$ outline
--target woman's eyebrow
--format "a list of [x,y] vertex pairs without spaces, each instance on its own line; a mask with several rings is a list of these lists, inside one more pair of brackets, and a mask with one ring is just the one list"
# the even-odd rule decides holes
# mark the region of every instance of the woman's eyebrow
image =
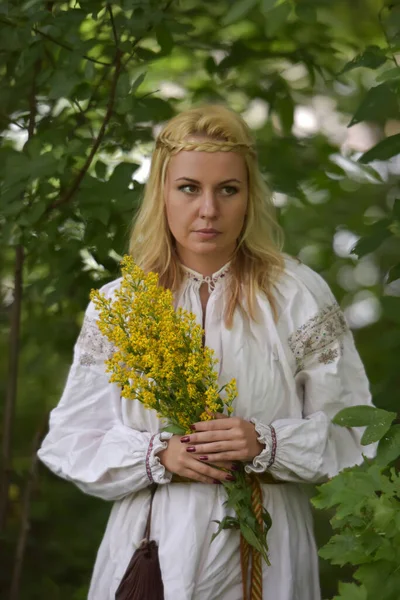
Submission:
[[[202,183],[194,179],[187,177],[181,177],[175,180],[176,181],[184,180],[193,183],[198,184]],[[235,178],[231,178],[223,181],[219,183],[219,185],[226,184],[232,182],[236,182],[240,184],[242,182],[241,181]]]

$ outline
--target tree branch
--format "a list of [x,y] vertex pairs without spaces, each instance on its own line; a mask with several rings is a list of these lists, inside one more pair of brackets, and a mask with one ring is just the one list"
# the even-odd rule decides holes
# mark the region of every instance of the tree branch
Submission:
[[19,129],[23,130],[27,129],[22,125],[20,124],[16,121],[3,114],[0,114],[0,120],[2,120],[6,121],[10,124],[13,124],[19,128]]
[[[57,39],[46,33],[34,26],[33,25],[32,30],[39,35],[57,45],[69,51],[74,51],[74,48],[68,44]],[[112,67],[114,63],[110,62],[105,62],[91,57],[86,54],[83,54],[82,57],[91,62],[105,66]],[[10,21],[6,19],[1,19],[0,17],[0,22],[11,27],[18,28],[19,25]]]
[[44,214],[48,214],[52,210],[68,202],[77,190],[89,168],[105,134],[107,126],[111,118],[113,112],[115,101],[117,83],[122,67],[121,59],[122,55],[121,51],[117,49],[115,61],[115,69],[111,87],[110,95],[104,120],[88,157],[85,163],[75,180],[70,187],[61,198],[50,204]]
[[9,596],[9,600],[18,600],[19,596],[23,563],[30,526],[30,517],[32,493],[36,482],[38,461],[37,452],[41,444],[41,442],[47,428],[48,418],[47,412],[45,418],[36,432],[33,441],[30,468],[27,477],[22,501],[20,526],[15,556]]
[[[114,62],[115,66],[114,76],[112,81],[110,94],[105,117],[99,132],[88,157],[84,165],[78,174],[75,180],[70,187],[61,197],[49,205],[43,215],[43,217],[47,215],[53,210],[69,202],[79,187],[92,162],[95,155],[102,141],[106,131],[107,126],[112,116],[115,102],[116,90],[119,76],[122,70],[130,59],[131,55],[125,63],[122,62],[123,53],[118,47],[118,39],[111,7],[108,3],[107,7],[109,11],[115,40],[117,47],[116,54]],[[168,0],[163,12],[166,12],[172,4],[173,0]],[[144,36],[141,36],[134,41],[133,47],[134,49]],[[87,106],[83,113],[87,112],[91,104],[93,98],[93,94]],[[100,80],[97,87],[100,86],[104,78],[104,75]],[[153,28],[150,24],[148,31]]]
[[[36,33],[47,39],[57,45],[65,49],[70,51],[74,51],[74,48],[71,46],[54,38],[48,34],[42,31],[35,27],[32,27],[32,30]],[[111,67],[114,63],[101,61],[93,58],[83,53],[82,57],[89,61],[99,65]]]
[[119,42],[117,34],[116,29],[114,18],[111,5],[108,2],[107,4],[107,9],[110,16],[110,19],[112,27],[115,44],[117,49],[119,48]]
[[386,41],[389,52],[390,51],[392,59],[397,68],[398,66],[399,68],[399,63],[398,63],[396,55],[392,48],[383,20],[383,13],[385,9],[391,10],[393,6],[383,6],[380,10],[378,14],[379,22]]
[[9,360],[6,393],[3,422],[2,463],[0,486],[0,532],[5,528],[8,508],[9,490],[12,468],[11,469],[12,447],[12,434],[15,410],[17,390],[21,313],[23,280],[24,248],[22,243],[16,247],[15,256],[14,279],[14,295],[11,313],[11,318],[9,342]]
[[[16,248],[14,274],[14,295],[11,313],[11,317],[9,345],[9,362],[4,412],[2,454],[2,468],[0,474],[0,532],[6,525],[8,506],[9,488],[12,470],[12,439],[14,418],[17,394],[21,313],[23,286],[24,248],[21,242]],[[36,98],[36,80],[40,70],[40,59],[35,62],[31,89],[29,96],[29,105],[30,109],[28,127],[28,141],[33,136],[37,111]]]

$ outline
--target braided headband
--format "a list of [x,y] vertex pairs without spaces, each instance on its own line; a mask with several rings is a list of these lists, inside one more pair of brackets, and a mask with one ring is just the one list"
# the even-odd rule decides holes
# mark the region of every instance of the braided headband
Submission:
[[255,156],[256,152],[253,146],[249,144],[224,141],[209,141],[199,142],[184,140],[185,141],[180,141],[163,138],[158,138],[156,144],[156,148],[165,148],[172,154],[176,154],[181,151],[214,152],[228,152],[232,151],[242,153],[240,154],[245,154],[249,153]]

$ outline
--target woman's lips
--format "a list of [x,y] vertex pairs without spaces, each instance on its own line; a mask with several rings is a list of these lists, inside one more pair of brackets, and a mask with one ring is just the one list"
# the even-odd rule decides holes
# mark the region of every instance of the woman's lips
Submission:
[[211,229],[209,230],[199,230],[195,231],[196,234],[203,239],[212,239],[216,237],[220,234],[220,232],[216,230]]

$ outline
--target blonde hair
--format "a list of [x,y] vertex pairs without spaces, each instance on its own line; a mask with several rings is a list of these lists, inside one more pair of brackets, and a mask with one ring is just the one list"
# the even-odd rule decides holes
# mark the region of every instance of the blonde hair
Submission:
[[[238,114],[223,106],[217,105],[207,105],[182,112],[168,122],[158,136],[142,204],[135,219],[130,241],[130,253],[145,272],[153,271],[159,274],[161,285],[174,291],[178,290],[184,276],[174,245],[174,241],[168,226],[164,204],[164,188],[168,164],[171,156],[183,150],[214,152],[238,152],[244,156],[248,175],[248,208],[243,229],[231,265],[231,282],[225,317],[226,326],[231,328],[236,307],[244,309],[246,302],[248,315],[255,320],[255,296],[257,289],[265,293],[276,316],[276,308],[272,291],[274,282],[283,269],[284,262],[282,253],[283,237],[281,228],[277,222],[270,193],[260,173],[252,135],[246,123]],[[193,136],[201,137],[200,141],[193,140]]]

